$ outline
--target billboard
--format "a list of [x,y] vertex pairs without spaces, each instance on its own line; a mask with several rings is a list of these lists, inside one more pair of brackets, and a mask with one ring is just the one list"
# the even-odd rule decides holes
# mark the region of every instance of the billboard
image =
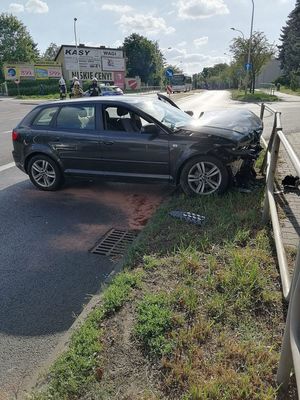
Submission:
[[114,58],[102,57],[102,67],[104,71],[125,71],[125,59],[123,58]]
[[19,70],[18,66],[14,65],[5,65],[4,68],[4,72],[5,80],[14,80],[19,79]]
[[[113,72],[121,71],[121,72],[125,71],[125,60],[123,56],[123,50],[105,48],[105,49],[89,47],[62,46],[61,52],[59,53],[62,57],[57,57],[62,61],[66,80],[67,79],[72,79],[73,76],[77,76],[81,80],[91,80],[95,77],[99,80],[113,82],[114,80]],[[78,71],[78,70],[80,70],[80,77]]]
[[52,65],[16,64],[13,65],[5,64],[3,68],[4,72],[5,80],[14,80],[19,79],[17,80],[34,79],[45,79],[52,78],[59,79],[62,75],[62,71],[61,66],[57,65]]
[[35,77],[35,75],[34,66],[29,65],[20,65],[19,68],[19,72],[20,78],[29,79],[34,79]]

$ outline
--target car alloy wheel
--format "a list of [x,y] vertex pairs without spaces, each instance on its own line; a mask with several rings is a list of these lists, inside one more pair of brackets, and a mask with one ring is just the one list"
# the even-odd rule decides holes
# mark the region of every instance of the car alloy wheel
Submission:
[[61,185],[62,181],[62,175],[60,169],[55,161],[51,158],[47,156],[43,155],[37,155],[32,158],[29,162],[28,169],[28,173],[31,180],[34,185],[41,190],[49,191],[53,191],[57,189]]
[[36,182],[39,185],[45,188],[48,188],[52,186],[56,179],[56,174],[54,169],[50,163],[45,160],[37,160],[32,164],[31,169],[33,178]]
[[226,166],[218,159],[212,156],[205,155],[195,157],[188,161],[187,161],[182,170],[180,178],[180,184],[184,192],[188,195],[208,195],[216,193],[221,193],[225,191],[228,185],[229,178]]
[[214,163],[202,161],[197,163],[193,165],[188,174],[188,183],[191,189],[197,194],[211,194],[219,189],[222,179],[221,171]]

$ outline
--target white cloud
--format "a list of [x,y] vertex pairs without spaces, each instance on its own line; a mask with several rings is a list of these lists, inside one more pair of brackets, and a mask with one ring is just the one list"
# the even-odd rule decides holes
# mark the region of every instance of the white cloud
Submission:
[[194,45],[197,47],[203,46],[204,45],[208,43],[208,37],[206,36],[204,36],[193,40]]
[[22,4],[16,3],[13,3],[9,4],[9,6],[8,11],[12,13],[20,13],[24,12],[24,6]]
[[179,0],[177,3],[178,12],[178,16],[183,19],[199,19],[208,18],[216,15],[229,14],[229,10],[227,6],[223,0]]
[[189,74],[201,72],[204,67],[209,67],[214,65],[218,63],[222,63],[227,61],[227,58],[224,56],[215,56],[199,53],[188,53],[187,49],[171,48],[173,49],[168,49],[165,53],[167,60],[167,62],[173,65],[176,65],[181,68],[185,72],[189,73]]
[[176,30],[172,27],[167,25],[165,20],[161,17],[155,17],[150,15],[136,14],[133,16],[123,15],[117,23],[121,28],[124,33],[129,33],[136,32],[145,33],[151,35],[160,33],[167,34],[173,33]]
[[131,6],[127,5],[113,4],[104,4],[101,6],[101,10],[117,12],[118,13],[127,13],[133,10]]
[[185,41],[183,41],[177,44],[179,45],[177,46],[181,47],[185,47],[187,44],[187,42]]
[[114,48],[122,47],[123,43],[123,41],[121,40],[116,40],[112,45],[113,49]]
[[25,4],[25,8],[27,12],[38,14],[47,13],[49,10],[47,3],[41,0],[30,0]]

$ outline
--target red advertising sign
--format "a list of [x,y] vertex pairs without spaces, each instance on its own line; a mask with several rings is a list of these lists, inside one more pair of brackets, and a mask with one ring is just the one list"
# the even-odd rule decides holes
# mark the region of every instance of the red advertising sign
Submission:
[[20,66],[20,77],[29,78],[34,78],[35,74],[34,76],[34,67],[28,66]]
[[48,77],[51,78],[60,78],[62,75],[61,68],[59,67],[48,67]]
[[123,72],[114,72],[114,84],[122,89],[125,87],[125,73]]

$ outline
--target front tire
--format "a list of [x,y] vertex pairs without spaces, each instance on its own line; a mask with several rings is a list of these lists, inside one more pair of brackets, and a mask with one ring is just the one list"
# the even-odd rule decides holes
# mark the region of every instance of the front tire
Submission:
[[42,154],[33,157],[29,162],[28,169],[28,174],[32,183],[39,189],[45,191],[55,191],[60,187],[63,182],[63,177],[60,169],[58,165],[54,160],[47,156]]
[[190,196],[195,195],[202,195],[219,194],[224,192],[228,186],[229,178],[228,172],[226,167],[222,162],[215,158],[210,156],[199,156],[192,159],[185,164],[182,170],[180,178],[180,185],[185,194]]

